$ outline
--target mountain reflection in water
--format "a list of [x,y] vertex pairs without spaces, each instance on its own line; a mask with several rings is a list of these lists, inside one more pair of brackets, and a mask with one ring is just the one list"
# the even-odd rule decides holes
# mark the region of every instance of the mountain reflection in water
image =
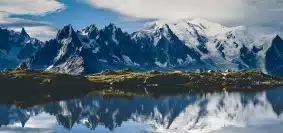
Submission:
[[178,133],[182,132],[197,133],[248,133],[252,132],[259,133],[269,133],[267,132],[280,133],[283,131],[283,117],[282,113],[283,109],[283,89],[278,88],[268,90],[264,92],[214,93],[200,95],[184,96],[164,96],[158,98],[138,96],[130,98],[88,96],[81,99],[70,100],[50,103],[42,105],[35,105],[31,107],[22,109],[15,106],[0,106],[0,133],[9,132],[27,132],[31,133],[35,132],[54,133],[77,132],[84,133],[95,132],[100,133],[113,132],[122,133],[126,132],[133,133],[162,132],[174,132]]

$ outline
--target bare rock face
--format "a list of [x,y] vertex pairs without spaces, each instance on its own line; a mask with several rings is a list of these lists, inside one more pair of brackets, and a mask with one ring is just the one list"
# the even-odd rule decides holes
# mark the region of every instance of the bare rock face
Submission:
[[278,36],[276,36],[272,42],[271,46],[269,48],[266,53],[265,62],[266,69],[269,73],[281,76],[283,76],[283,40]]
[[93,24],[80,31],[75,31],[70,24],[58,31],[56,38],[50,40],[43,43],[38,40],[30,38],[24,29],[19,33],[3,29],[0,29],[0,62],[1,64],[0,69],[11,68],[16,67],[18,63],[27,62],[32,69],[46,69],[54,71],[79,74],[85,74],[102,72],[104,70],[122,69],[129,68],[140,71],[155,70],[170,70],[174,69],[199,70],[224,70],[228,69],[232,70],[251,69],[266,70],[271,73],[280,73],[283,69],[280,58],[282,50],[280,45],[282,40],[279,36],[267,35],[259,36],[249,32],[246,27],[241,26],[235,27],[226,27],[219,24],[199,19],[183,20],[173,22],[154,22],[147,29],[131,33],[124,32],[113,24],[108,25],[103,28],[98,28]]
[[30,37],[26,32],[24,27],[20,33],[1,28],[0,29],[0,69],[13,68],[14,68],[19,64],[23,62],[28,60],[43,44],[44,43],[36,39]]

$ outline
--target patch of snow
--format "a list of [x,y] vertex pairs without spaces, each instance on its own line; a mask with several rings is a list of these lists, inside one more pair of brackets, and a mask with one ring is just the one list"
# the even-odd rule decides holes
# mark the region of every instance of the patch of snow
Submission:
[[115,55],[112,55],[113,58],[116,59],[115,62],[118,62],[116,61],[121,62],[121,59]]
[[162,63],[158,61],[155,61],[155,64],[160,67],[162,68],[166,68],[168,64],[167,62]]
[[100,48],[101,47],[96,47],[93,51],[92,49],[92,53],[96,54],[97,53],[99,52]]
[[194,59],[189,55],[187,55],[185,62],[187,63],[191,63],[195,61],[195,59]]
[[106,63],[109,62],[105,59],[99,59],[100,62]]
[[124,60],[126,65],[128,65],[139,66],[139,64],[134,62],[130,59],[131,58],[125,55],[122,55],[123,60]]
[[184,60],[179,58],[180,59],[177,59],[178,64],[183,64]]
[[53,68],[48,69],[48,71],[52,71],[65,73],[74,74],[79,74],[83,72],[84,70],[84,65],[83,67],[84,62],[83,58],[79,56],[74,56],[68,59],[68,60],[61,64],[56,66],[51,67]]
[[51,65],[47,67],[46,70],[51,70],[54,66],[55,65]]
[[135,62],[134,63],[133,65],[135,66],[139,66],[141,65]]
[[108,41],[105,41],[105,42],[106,47],[109,43]]
[[88,35],[88,31],[87,33],[84,29],[81,33],[82,35],[87,36]]
[[119,44],[118,40],[116,39],[116,35],[114,33],[112,36],[112,39],[115,44]]
[[56,57],[55,56],[55,61],[58,61],[59,60],[66,54],[67,50],[67,44],[71,42],[71,40],[69,39],[63,39],[62,42],[63,46],[59,51]]
[[96,41],[92,39],[90,39],[88,43],[83,42],[83,46],[86,48],[92,48],[92,47],[95,43]]
[[154,38],[154,39],[153,42],[154,40],[153,45],[156,46],[157,46],[158,43],[161,38],[161,36],[157,37],[159,38],[155,37]]
[[123,60],[127,63],[125,64],[132,64],[132,63],[131,59],[127,56],[126,55],[122,55]]
[[68,44],[72,41],[71,40],[70,38],[66,38],[62,40],[61,43],[64,44]]

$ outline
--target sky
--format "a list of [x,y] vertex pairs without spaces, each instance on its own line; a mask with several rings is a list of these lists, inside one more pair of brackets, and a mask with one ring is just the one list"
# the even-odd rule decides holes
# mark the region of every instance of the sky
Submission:
[[144,24],[151,21],[162,20],[175,20],[187,18],[200,18],[220,23],[226,26],[237,26],[241,25],[248,26],[253,26],[266,27],[275,30],[283,31],[283,0],[0,0],[0,26],[18,31],[23,27],[24,27],[31,36],[43,40],[47,40],[54,37],[58,29],[62,28],[65,25],[71,24],[75,30],[80,30],[91,24],[95,24],[100,27],[113,23],[120,27],[125,31],[132,32],[143,28]]

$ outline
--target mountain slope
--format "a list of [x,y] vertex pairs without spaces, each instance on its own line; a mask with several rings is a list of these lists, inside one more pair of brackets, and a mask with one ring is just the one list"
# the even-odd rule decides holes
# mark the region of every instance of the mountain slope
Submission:
[[252,33],[248,28],[243,26],[233,27],[226,27],[219,24],[200,19],[195,19],[191,20],[182,20],[175,22],[170,22],[165,24],[164,22],[155,22],[154,24],[158,26],[169,25],[170,29],[189,47],[193,48],[201,54],[201,59],[209,65],[218,69],[228,69],[226,68],[235,69],[240,69],[259,68],[264,61],[265,51],[266,44],[270,44],[273,38],[268,35],[260,35]]
[[[31,59],[30,64],[35,68],[52,68],[53,71],[58,71],[66,73],[79,73],[83,72],[83,68],[79,67],[82,66],[83,62],[81,58],[79,56],[82,50],[83,45],[78,36],[71,26],[72,25],[68,25],[63,28],[63,29],[59,30],[57,35],[55,39],[50,41],[46,42],[44,46],[37,52],[35,54]],[[76,70],[74,70],[68,67],[69,65],[75,66]]]
[[84,65],[75,66],[78,64],[67,63],[59,65],[62,68],[70,68],[75,70],[77,66],[86,73],[100,72],[106,69],[120,69],[130,67],[139,70],[162,69],[192,69],[194,70],[199,68],[206,69],[258,69],[265,70],[265,58],[266,52],[271,44],[273,38],[268,35],[258,36],[250,32],[248,28],[242,26],[236,27],[226,27],[219,24],[199,19],[195,19],[191,20],[182,20],[175,22],[169,22],[165,23],[160,21],[151,23],[147,29],[129,34],[124,32],[113,24],[111,24],[102,29],[98,29],[95,25],[91,25],[83,30],[76,32],[83,46],[81,54],[78,62],[84,62]]
[[169,28],[165,26],[154,33],[156,37],[160,38],[159,40],[155,40],[151,35],[142,36],[146,34],[152,34],[149,32],[138,32],[131,34],[126,33],[112,24],[111,24],[100,30],[93,25],[92,25],[81,31],[74,32],[73,28],[70,25],[65,27],[59,31],[55,39],[47,42],[33,57],[30,63],[33,68],[47,68],[52,71],[57,71],[76,74],[83,73],[93,73],[102,71],[106,69],[121,69],[131,67],[138,70],[161,69],[173,68],[177,66],[194,68],[204,63],[200,61],[200,55],[191,48],[188,47],[183,43],[178,38]]
[[271,46],[269,48],[266,53],[265,63],[266,69],[269,73],[277,75],[283,75],[283,70],[282,72],[283,64],[283,40],[278,36],[276,36],[274,40],[272,42]]
[[42,44],[43,43],[38,40],[30,37],[26,32],[24,28],[22,30],[20,33],[12,31],[7,30],[0,27],[0,65],[1,63],[0,69],[2,69],[14,67],[18,64],[26,60],[31,56],[33,55],[35,51],[37,51],[41,46]]
[[[190,20],[181,20],[173,22],[165,22],[159,21],[148,24],[148,28],[131,34],[124,32],[113,24],[111,24],[100,29],[93,24],[80,31],[74,31],[71,25],[66,26],[58,32],[57,37],[44,43],[31,38],[23,31],[20,33],[11,32],[19,40],[23,40],[18,42],[13,39],[14,41],[7,44],[0,44],[1,48],[10,51],[10,45],[17,46],[21,49],[19,53],[21,60],[7,67],[11,67],[24,60],[28,60],[28,64],[33,68],[47,69],[51,71],[57,71],[66,73],[79,74],[97,73],[107,69],[117,69],[132,68],[141,71],[156,69],[184,69],[188,70],[205,69],[213,69],[217,70],[232,69],[258,69],[264,71],[268,71],[268,67],[281,64],[272,63],[268,57],[272,57],[274,41],[278,40],[279,36],[275,38],[276,35],[255,34],[246,27],[242,26],[234,27],[228,27],[215,23],[200,19],[194,19]],[[7,41],[13,35],[1,33],[3,42]],[[2,53],[2,58],[8,58],[8,55]],[[277,71],[282,71],[280,66]],[[283,49],[278,49],[280,53]],[[18,52],[9,52],[13,54]]]

